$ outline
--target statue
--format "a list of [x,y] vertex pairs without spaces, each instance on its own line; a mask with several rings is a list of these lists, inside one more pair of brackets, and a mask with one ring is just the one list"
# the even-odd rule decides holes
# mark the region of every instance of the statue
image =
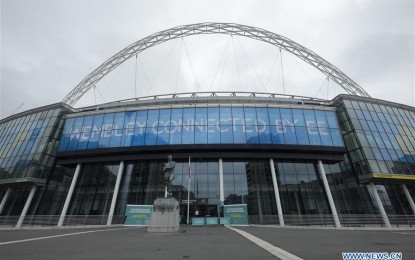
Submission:
[[174,180],[174,175],[175,161],[172,161],[172,156],[170,155],[168,155],[168,162],[163,164],[163,167],[162,172],[164,175],[164,181],[166,186],[165,197],[169,196],[167,195],[171,196],[172,181]]

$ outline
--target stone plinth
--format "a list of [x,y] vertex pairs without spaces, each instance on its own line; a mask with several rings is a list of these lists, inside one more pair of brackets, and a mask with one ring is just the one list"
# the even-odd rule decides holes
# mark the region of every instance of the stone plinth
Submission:
[[179,204],[177,200],[171,196],[167,198],[157,198],[154,202],[153,207],[153,211],[151,217],[150,224],[148,228],[148,232],[157,232],[161,233],[178,232],[179,230]]

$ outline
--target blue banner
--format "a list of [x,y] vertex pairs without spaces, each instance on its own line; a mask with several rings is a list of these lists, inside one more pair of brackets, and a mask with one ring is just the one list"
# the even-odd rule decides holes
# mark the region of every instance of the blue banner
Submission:
[[158,145],[195,144],[288,144],[334,146],[344,146],[334,111],[329,111],[306,109],[292,109],[260,107],[213,107],[211,108],[193,108],[159,109],[112,113],[85,116],[67,119],[64,128],[59,147],[59,151],[66,151],[118,147]]

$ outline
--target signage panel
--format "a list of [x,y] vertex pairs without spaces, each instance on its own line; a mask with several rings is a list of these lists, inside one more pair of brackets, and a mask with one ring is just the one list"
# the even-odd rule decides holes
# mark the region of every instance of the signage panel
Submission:
[[192,225],[204,225],[205,223],[205,218],[192,218]]
[[220,218],[220,224],[225,225],[230,225],[230,218],[228,217],[222,217],[224,218]]
[[206,224],[209,225],[217,225],[218,223],[218,218],[216,217],[206,217]]
[[152,205],[134,205],[128,204],[126,207],[125,213],[126,219],[124,223],[124,226],[148,226],[150,222],[152,213],[153,207]]
[[248,216],[247,204],[235,204],[233,205],[225,205],[223,206],[224,210],[224,217],[228,217],[230,220],[230,225],[238,225],[242,226],[249,225]]

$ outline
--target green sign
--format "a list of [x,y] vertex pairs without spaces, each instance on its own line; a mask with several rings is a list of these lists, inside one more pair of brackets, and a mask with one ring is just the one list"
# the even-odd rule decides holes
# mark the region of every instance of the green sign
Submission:
[[153,206],[151,205],[134,205],[128,204],[126,207],[125,213],[126,219],[124,223],[124,226],[147,226],[149,225],[152,213]]
[[222,217],[224,218],[220,218],[220,224],[223,225],[230,225],[230,218],[228,217]]
[[206,224],[209,225],[217,225],[218,223],[218,218],[216,217],[206,217]]
[[238,225],[242,226],[249,225],[248,218],[247,204],[236,204],[234,205],[225,205],[223,206],[224,210],[224,217],[228,217],[230,220],[230,225]]
[[192,225],[204,225],[205,223],[205,218],[192,218]]

